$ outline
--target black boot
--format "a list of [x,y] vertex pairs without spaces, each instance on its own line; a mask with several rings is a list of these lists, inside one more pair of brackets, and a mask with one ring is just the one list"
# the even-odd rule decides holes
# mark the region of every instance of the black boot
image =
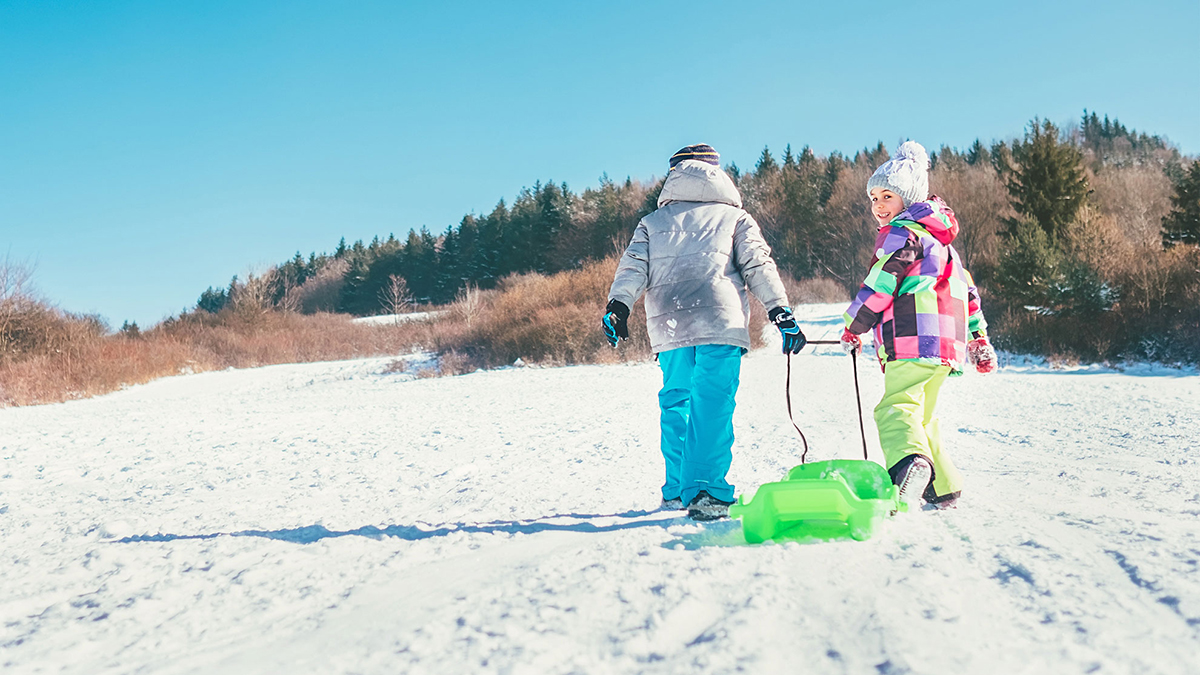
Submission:
[[910,508],[919,507],[927,487],[931,485],[933,474],[933,468],[931,463],[924,455],[914,454],[906,457],[891,468],[889,472],[895,485],[899,486],[899,501],[908,504]]
[[689,518],[698,521],[712,521],[728,517],[729,507],[735,502],[719,500],[702,489],[689,503],[687,508]]

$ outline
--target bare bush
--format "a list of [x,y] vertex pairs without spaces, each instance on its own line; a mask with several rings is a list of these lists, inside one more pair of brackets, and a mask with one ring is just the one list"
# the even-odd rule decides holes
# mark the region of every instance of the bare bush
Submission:
[[856,288],[868,271],[872,245],[879,228],[870,214],[869,203],[864,190],[872,169],[865,166],[851,166],[841,172],[833,186],[831,195],[825,207],[823,217],[826,224],[823,229],[826,239],[820,274],[836,281],[847,288]]
[[465,356],[452,350],[440,355],[438,362],[438,368],[441,375],[446,376],[460,375],[474,370],[470,359]]
[[402,276],[391,274],[388,278],[387,282],[379,292],[379,299],[383,307],[388,314],[397,315],[408,313],[412,306],[412,296],[409,290],[407,282]]
[[794,305],[818,303],[829,303],[844,302],[849,303],[851,295],[843,285],[836,281],[826,278],[819,278],[796,281],[785,275],[781,275],[788,293],[789,301]]
[[485,302],[485,292],[469,282],[457,294],[453,308],[456,313],[465,323],[467,328],[471,327],[473,321],[483,309]]
[[14,330],[19,317],[29,311],[35,303],[30,286],[32,274],[31,268],[27,265],[13,261],[6,256],[0,263],[0,360],[14,350],[15,340]]
[[262,316],[275,307],[271,297],[272,285],[271,272],[261,275],[256,275],[252,272],[247,274],[245,281],[239,281],[235,278],[230,287],[230,305],[235,313],[246,319],[254,319]]
[[1124,236],[1135,246],[1159,248],[1161,241],[1162,220],[1171,209],[1172,184],[1165,173],[1158,167],[1144,166],[1110,167],[1091,178],[1090,182],[1094,189],[1092,198],[1099,208],[1121,225]]
[[349,263],[343,259],[335,259],[330,262],[312,277],[308,279],[295,290],[300,313],[311,314],[322,312],[332,313],[338,310],[338,305],[345,282],[345,275],[349,268]]
[[326,314],[304,315],[269,310],[249,320],[231,306],[216,315],[202,311],[181,315],[140,333],[141,339],[129,339],[121,334],[107,335],[107,328],[94,317],[79,317],[43,307],[35,322],[24,316],[23,326],[32,323],[39,330],[34,341],[22,336],[21,345],[37,344],[37,350],[26,348],[0,359],[0,405],[22,405],[46,403],[101,394],[126,386],[181,373],[286,363],[334,360],[409,352],[430,341],[431,323],[383,327],[353,323],[347,316]]
[[598,326],[611,280],[616,268],[616,257],[552,276],[529,274],[507,277],[500,282],[496,291],[468,328],[462,321],[440,323],[435,346],[440,354],[454,352],[464,359],[466,369],[509,365],[519,359],[526,363],[569,364],[635,360],[650,357],[650,344],[644,328],[645,317],[643,303],[636,303],[630,318],[631,338],[616,351],[608,344]]
[[17,298],[30,297],[32,293],[31,287],[32,269],[29,265],[15,261],[7,256],[0,260],[0,303],[4,303]]
[[282,280],[282,294],[275,306],[278,310],[289,312],[299,312],[301,305],[298,291],[299,287],[291,278],[286,278]]
[[997,263],[1003,219],[1015,215],[1009,203],[1007,190],[991,164],[968,165],[964,163],[947,169],[933,171],[930,176],[932,192],[942,197],[955,212],[960,228],[954,245],[964,258],[964,263],[980,283],[986,283]]
[[410,364],[407,359],[399,358],[401,359],[395,359],[388,363],[388,364],[382,372],[385,374],[396,374],[408,372]]
[[0,265],[0,363],[11,363],[40,356],[55,355],[68,361],[78,359],[87,346],[106,335],[110,328],[97,316],[66,313],[35,296],[31,284],[32,273],[28,266],[5,260]]

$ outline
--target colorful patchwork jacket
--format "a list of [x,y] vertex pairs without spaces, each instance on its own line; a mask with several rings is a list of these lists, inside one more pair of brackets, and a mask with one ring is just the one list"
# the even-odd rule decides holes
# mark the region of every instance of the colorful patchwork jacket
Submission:
[[985,336],[987,324],[981,309],[977,289],[959,254],[951,244],[960,229],[953,212],[940,198],[932,197],[927,201],[914,203],[879,231],[869,274],[844,316],[847,327],[857,335],[873,329],[881,366],[892,360],[912,360],[950,366],[954,374],[960,374],[964,363],[967,340]]

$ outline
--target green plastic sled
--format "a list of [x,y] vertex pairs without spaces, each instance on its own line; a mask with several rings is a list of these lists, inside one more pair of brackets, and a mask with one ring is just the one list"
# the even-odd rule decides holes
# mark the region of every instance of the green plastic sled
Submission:
[[750,544],[771,540],[830,540],[850,538],[860,541],[869,539],[884,519],[899,510],[908,510],[898,501],[898,487],[893,484],[886,470],[877,463],[866,460],[830,460],[799,465],[791,469],[785,481],[763,484],[749,502],[743,494],[729,510],[730,518],[741,518],[744,537]]

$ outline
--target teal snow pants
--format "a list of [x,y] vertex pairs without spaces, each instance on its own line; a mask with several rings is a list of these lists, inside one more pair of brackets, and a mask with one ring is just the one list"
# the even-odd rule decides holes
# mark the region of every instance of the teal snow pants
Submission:
[[722,501],[734,501],[734,487],[724,480],[731,464],[734,437],[732,420],[739,381],[742,348],[728,345],[703,345],[660,352],[658,358],[663,374],[663,386],[659,393],[661,416],[661,448],[666,468],[666,479],[662,489],[663,499],[681,498],[686,506],[702,489]]

